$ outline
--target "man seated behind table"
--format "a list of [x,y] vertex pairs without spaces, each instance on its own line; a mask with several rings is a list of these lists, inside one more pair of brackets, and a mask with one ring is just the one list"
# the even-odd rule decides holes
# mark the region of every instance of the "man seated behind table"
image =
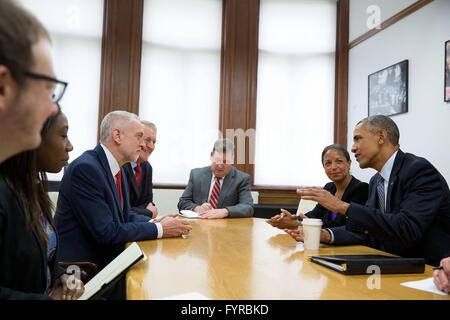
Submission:
[[179,210],[191,210],[199,213],[201,218],[214,219],[229,217],[251,217],[253,214],[253,201],[250,188],[251,182],[251,176],[236,169],[232,164],[234,161],[234,145],[232,141],[228,139],[219,139],[214,144],[213,150],[210,155],[211,165],[206,167],[191,170],[189,181],[187,186],[179,200],[178,207]]
[[[338,144],[333,144],[324,148],[321,159],[323,167],[327,176],[332,182],[327,183],[323,188],[333,196],[344,201],[365,204],[368,196],[368,184],[360,181],[350,174],[350,168],[351,162],[349,153],[344,147]],[[305,213],[301,213],[299,217],[293,216],[286,210],[266,221],[273,226],[282,229],[297,229],[299,225],[299,219],[310,218],[322,219],[323,223],[320,241],[326,243],[330,242],[333,228],[345,225],[346,220],[345,217],[329,210],[318,203],[312,211]],[[299,232],[303,232],[300,228]]]
[[377,115],[362,119],[355,127],[352,150],[361,168],[372,168],[378,171],[370,180],[367,206],[343,201],[331,196],[322,189],[316,188],[302,188],[296,192],[304,199],[316,201],[328,209],[347,217],[346,226],[333,231],[333,244],[347,244],[366,243],[377,249],[405,257],[423,257],[428,264],[437,265],[441,259],[450,255],[450,192],[446,181],[436,168],[427,160],[399,149],[399,129],[393,120],[387,116]]

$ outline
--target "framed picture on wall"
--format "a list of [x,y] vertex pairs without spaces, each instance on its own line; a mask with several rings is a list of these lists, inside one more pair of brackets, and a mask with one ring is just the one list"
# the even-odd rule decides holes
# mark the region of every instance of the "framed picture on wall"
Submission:
[[450,102],[450,40],[446,42],[445,43],[445,73],[444,90],[445,88],[444,95],[444,101],[449,102]]
[[404,113],[408,111],[408,59],[400,62],[373,73],[368,76],[368,115],[370,116],[379,114],[389,116]]

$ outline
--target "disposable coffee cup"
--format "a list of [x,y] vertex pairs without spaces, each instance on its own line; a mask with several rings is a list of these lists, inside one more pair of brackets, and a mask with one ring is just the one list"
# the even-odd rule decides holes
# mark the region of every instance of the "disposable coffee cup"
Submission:
[[320,219],[305,218],[302,222],[304,237],[304,249],[307,250],[315,250],[319,249],[321,229],[322,229],[322,220]]

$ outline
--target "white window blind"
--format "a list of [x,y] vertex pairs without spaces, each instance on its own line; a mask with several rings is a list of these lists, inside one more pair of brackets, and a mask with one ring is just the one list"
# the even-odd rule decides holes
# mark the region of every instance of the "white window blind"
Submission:
[[[19,0],[21,4],[38,17],[51,34],[52,42],[54,67],[58,78],[69,83],[68,87],[63,98],[60,102],[62,109],[69,121],[69,137],[75,149],[70,153],[70,162],[88,149],[92,149],[97,142],[98,113],[101,59],[103,13],[103,0]],[[60,180],[62,173],[55,175],[49,175],[49,180]]]
[[310,185],[322,185],[328,180],[324,173],[320,159],[322,149],[333,142],[334,114],[334,91],[336,24],[336,0],[261,0],[259,34],[259,50],[255,157],[255,185],[280,185],[287,186]]
[[153,179],[157,183],[187,184],[190,168],[209,165],[209,154],[218,135],[219,112],[220,67],[222,8],[222,0],[144,0],[143,41],[140,98],[140,118],[156,123],[158,132],[156,149],[149,159],[155,169]]

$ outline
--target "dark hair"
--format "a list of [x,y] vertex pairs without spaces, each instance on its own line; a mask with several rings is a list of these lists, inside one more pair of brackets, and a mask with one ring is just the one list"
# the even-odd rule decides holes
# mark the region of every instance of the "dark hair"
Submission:
[[9,0],[0,0],[0,64],[9,68],[13,76],[20,85],[24,82],[24,76],[23,72],[30,69],[34,63],[33,59],[32,46],[38,42],[42,38],[46,38],[50,41],[50,37],[44,26],[39,22],[37,18],[13,1]]
[[323,165],[325,153],[326,154],[329,150],[336,150],[342,153],[348,162],[349,160],[350,162],[350,157],[349,153],[346,148],[339,144],[333,144],[325,147],[322,152],[321,159]]
[[366,126],[374,134],[378,132],[384,128],[387,132],[387,137],[390,142],[396,147],[399,143],[400,134],[398,127],[394,121],[389,117],[382,115],[373,115],[375,116],[370,116],[363,119],[357,123],[357,125],[361,124]]
[[[47,193],[48,189],[48,184],[46,172],[38,172],[36,165],[37,159],[37,149],[29,151],[22,152],[0,164],[0,173],[5,179],[16,195],[22,208],[24,210],[27,227],[36,232],[40,239],[47,242],[48,238],[42,226],[42,217],[46,218],[52,224],[52,213],[53,205]],[[50,128],[54,125],[55,121],[62,113],[58,104],[58,110],[57,114],[52,116],[47,119],[41,131],[42,138],[45,138]]]
[[52,204],[46,192],[47,182],[45,177],[40,176],[36,169],[36,150],[21,153],[7,160],[0,165],[0,173],[5,179],[16,195],[21,206],[25,214],[25,220],[28,228],[36,232],[40,239],[46,241],[48,240],[42,226],[42,217],[47,218],[50,222],[52,218],[51,212]]
[[44,138],[47,136],[49,130],[53,125],[56,120],[62,113],[61,108],[59,104],[55,104],[57,105],[57,113],[54,115],[49,117],[45,122],[41,130],[41,137]]

